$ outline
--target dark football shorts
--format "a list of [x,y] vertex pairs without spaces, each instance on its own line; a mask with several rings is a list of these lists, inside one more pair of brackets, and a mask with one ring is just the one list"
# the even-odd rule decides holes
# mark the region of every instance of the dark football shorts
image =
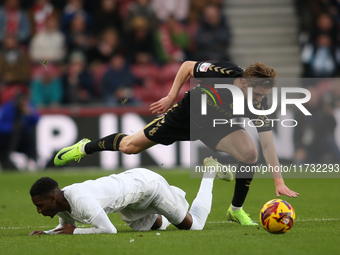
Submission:
[[190,141],[190,121],[189,116],[183,108],[176,105],[165,114],[160,117],[155,119],[148,124],[144,128],[144,133],[149,140],[165,145],[169,145],[177,141]]
[[190,113],[186,110],[182,101],[186,98],[187,94],[182,100],[165,114],[160,117],[155,119],[144,127],[144,135],[150,140],[163,145],[169,145],[177,141],[191,141],[200,140],[208,147],[215,151],[215,149],[220,140],[235,131],[243,129],[241,126],[237,125],[229,126],[231,125],[217,125],[216,127],[202,128],[195,124],[190,117]]

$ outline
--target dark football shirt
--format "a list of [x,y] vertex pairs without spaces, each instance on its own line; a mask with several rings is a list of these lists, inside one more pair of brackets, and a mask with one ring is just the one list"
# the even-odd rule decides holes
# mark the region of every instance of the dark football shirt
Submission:
[[[201,127],[211,127],[214,119],[225,119],[229,120],[240,117],[245,117],[250,119],[253,121],[253,125],[257,127],[258,132],[262,132],[271,130],[271,124],[267,116],[263,115],[255,115],[249,110],[246,99],[244,99],[244,115],[233,115],[233,97],[231,91],[228,89],[216,89],[213,92],[209,87],[214,87],[214,84],[227,84],[232,85],[236,78],[242,77],[243,69],[232,62],[226,61],[213,61],[211,62],[196,62],[194,69],[194,78],[198,79],[198,83],[197,86],[190,90],[190,117],[193,122]],[[215,101],[209,96],[207,96],[207,115],[201,115],[201,102],[202,104],[201,95],[204,93],[202,89],[208,90],[215,100]],[[264,97],[261,102],[255,102],[254,108],[258,110],[268,110],[267,97]],[[217,93],[220,98],[218,100]]]

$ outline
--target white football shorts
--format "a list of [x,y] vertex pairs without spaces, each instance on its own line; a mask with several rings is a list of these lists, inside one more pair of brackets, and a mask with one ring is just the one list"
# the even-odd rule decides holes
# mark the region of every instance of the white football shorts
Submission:
[[133,229],[137,231],[149,231],[157,219],[158,214],[164,215],[172,224],[177,225],[183,221],[189,209],[189,205],[185,198],[186,193],[178,187],[170,186],[166,180],[161,175],[146,169],[140,168],[136,168],[125,172],[131,172],[134,176],[136,181],[141,181],[144,185],[144,194],[139,201],[126,207],[118,213],[125,222]]

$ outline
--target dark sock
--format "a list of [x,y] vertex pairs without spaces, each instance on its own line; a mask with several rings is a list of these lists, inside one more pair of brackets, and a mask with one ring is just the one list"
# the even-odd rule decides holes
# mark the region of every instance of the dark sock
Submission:
[[248,167],[251,169],[252,166],[256,166],[256,163],[252,164],[248,164],[241,162],[240,161],[238,166],[235,178],[236,184],[235,182],[235,186],[234,195],[232,201],[232,205],[236,207],[242,207],[243,204],[246,198],[247,194],[249,190],[249,185],[250,185],[253,178],[255,172],[254,171],[246,172],[241,172],[240,170],[241,166]]
[[127,136],[126,135],[121,133],[117,133],[110,135],[95,141],[90,142],[85,145],[84,149],[86,153],[87,154],[91,154],[98,151],[103,151],[107,150],[112,151],[118,151],[119,149],[119,145],[123,137]]

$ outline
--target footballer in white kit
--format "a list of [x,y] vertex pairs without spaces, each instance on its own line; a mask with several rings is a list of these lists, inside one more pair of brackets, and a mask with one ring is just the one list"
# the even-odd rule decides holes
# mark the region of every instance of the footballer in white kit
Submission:
[[[135,168],[118,174],[114,174],[94,180],[89,180],[82,183],[76,183],[60,189],[56,181],[48,177],[39,178],[32,186],[30,192],[31,198],[39,213],[52,218],[57,214],[59,218],[59,224],[56,228],[46,231],[33,231],[29,235],[46,234],[84,234],[107,233],[117,233],[116,229],[110,220],[107,214],[117,212],[124,221],[133,229],[139,231],[145,231],[158,229],[163,230],[171,223],[180,229],[201,230],[204,226],[211,208],[213,183],[215,174],[208,172],[204,174],[197,196],[188,212],[189,205],[185,198],[185,192],[178,187],[172,186],[160,175],[147,169],[141,168]],[[78,228],[76,222],[91,224],[93,228]]]

